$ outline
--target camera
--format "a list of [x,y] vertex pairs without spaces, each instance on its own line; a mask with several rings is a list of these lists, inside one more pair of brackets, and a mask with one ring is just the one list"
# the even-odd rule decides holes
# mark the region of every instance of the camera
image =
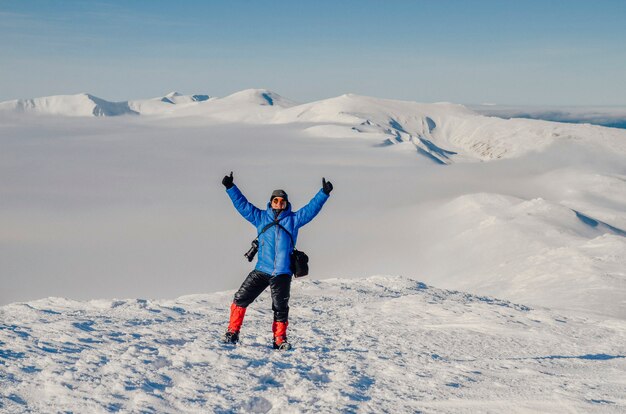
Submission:
[[243,255],[249,260],[247,261],[252,262],[254,258],[258,251],[258,248],[259,244],[257,239],[254,239],[251,244],[252,244],[251,248]]

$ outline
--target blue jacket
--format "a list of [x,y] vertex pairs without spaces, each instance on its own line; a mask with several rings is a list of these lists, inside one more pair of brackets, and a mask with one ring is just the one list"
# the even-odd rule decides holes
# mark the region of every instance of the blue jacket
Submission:
[[[259,238],[259,249],[257,263],[255,269],[273,276],[283,274],[292,274],[290,266],[291,260],[290,256],[294,246],[288,234],[282,229],[275,225],[266,230]],[[292,235],[294,245],[297,241],[298,229],[311,221],[320,211],[329,196],[320,190],[307,205],[294,213],[291,209],[291,204],[287,203],[287,208],[280,213],[278,217],[279,223]],[[266,210],[261,210],[249,202],[235,184],[234,186],[226,190],[238,212],[256,227],[258,234],[268,224],[274,221],[274,211],[268,202]]]

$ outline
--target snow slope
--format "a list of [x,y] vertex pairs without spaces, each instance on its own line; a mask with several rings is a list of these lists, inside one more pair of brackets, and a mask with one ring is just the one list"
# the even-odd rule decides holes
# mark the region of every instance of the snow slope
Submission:
[[[626,232],[589,215],[563,205],[540,198],[528,200],[497,194],[477,193],[462,196],[440,205],[438,209],[422,214],[415,227],[416,231],[433,235],[430,243],[422,248],[420,269],[429,281],[436,281],[440,286],[508,298],[527,303],[548,305],[555,308],[626,319],[626,276],[624,265],[626,254]],[[455,259],[449,259],[452,251]]]
[[283,354],[270,349],[271,302],[267,291],[248,309],[241,346],[224,346],[217,340],[224,330],[232,291],[180,297],[174,300],[98,300],[79,302],[56,297],[0,307],[0,407],[4,413],[87,412],[149,412],[170,413],[205,412],[417,412],[440,413],[473,412],[487,413],[574,412],[618,413],[626,410],[626,327],[625,321],[578,316],[455,291],[438,289],[408,278],[375,276],[360,280],[298,280],[293,283],[290,334],[295,350]]

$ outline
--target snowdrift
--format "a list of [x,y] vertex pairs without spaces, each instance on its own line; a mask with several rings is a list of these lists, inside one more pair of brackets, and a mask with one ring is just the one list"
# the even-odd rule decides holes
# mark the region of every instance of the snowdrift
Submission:
[[622,385],[626,366],[626,326],[623,320],[595,320],[456,291],[438,289],[408,278],[376,276],[361,280],[297,280],[293,285],[289,335],[296,349],[282,353],[270,349],[271,301],[267,291],[248,310],[242,332],[243,344],[235,346],[221,344],[218,339],[226,327],[227,311],[233,292],[191,295],[172,300],[125,299],[82,302],[52,298],[0,307],[0,380],[2,384],[0,403],[3,412],[149,412],[172,413],[211,412],[417,412],[444,413],[467,412],[622,412],[626,407],[626,391]]

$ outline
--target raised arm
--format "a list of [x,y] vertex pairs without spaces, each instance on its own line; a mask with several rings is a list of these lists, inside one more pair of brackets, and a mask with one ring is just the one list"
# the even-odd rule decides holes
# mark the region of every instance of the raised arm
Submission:
[[261,210],[248,201],[246,198],[233,182],[233,173],[231,172],[230,176],[225,176],[222,182],[226,189],[226,191],[238,212],[247,220],[255,226],[257,226],[260,222],[262,213]]
[[295,212],[296,220],[296,226],[301,227],[310,222],[321,210],[324,204],[329,199],[329,195],[333,188],[332,184],[323,178],[323,187],[310,201],[306,206]]

